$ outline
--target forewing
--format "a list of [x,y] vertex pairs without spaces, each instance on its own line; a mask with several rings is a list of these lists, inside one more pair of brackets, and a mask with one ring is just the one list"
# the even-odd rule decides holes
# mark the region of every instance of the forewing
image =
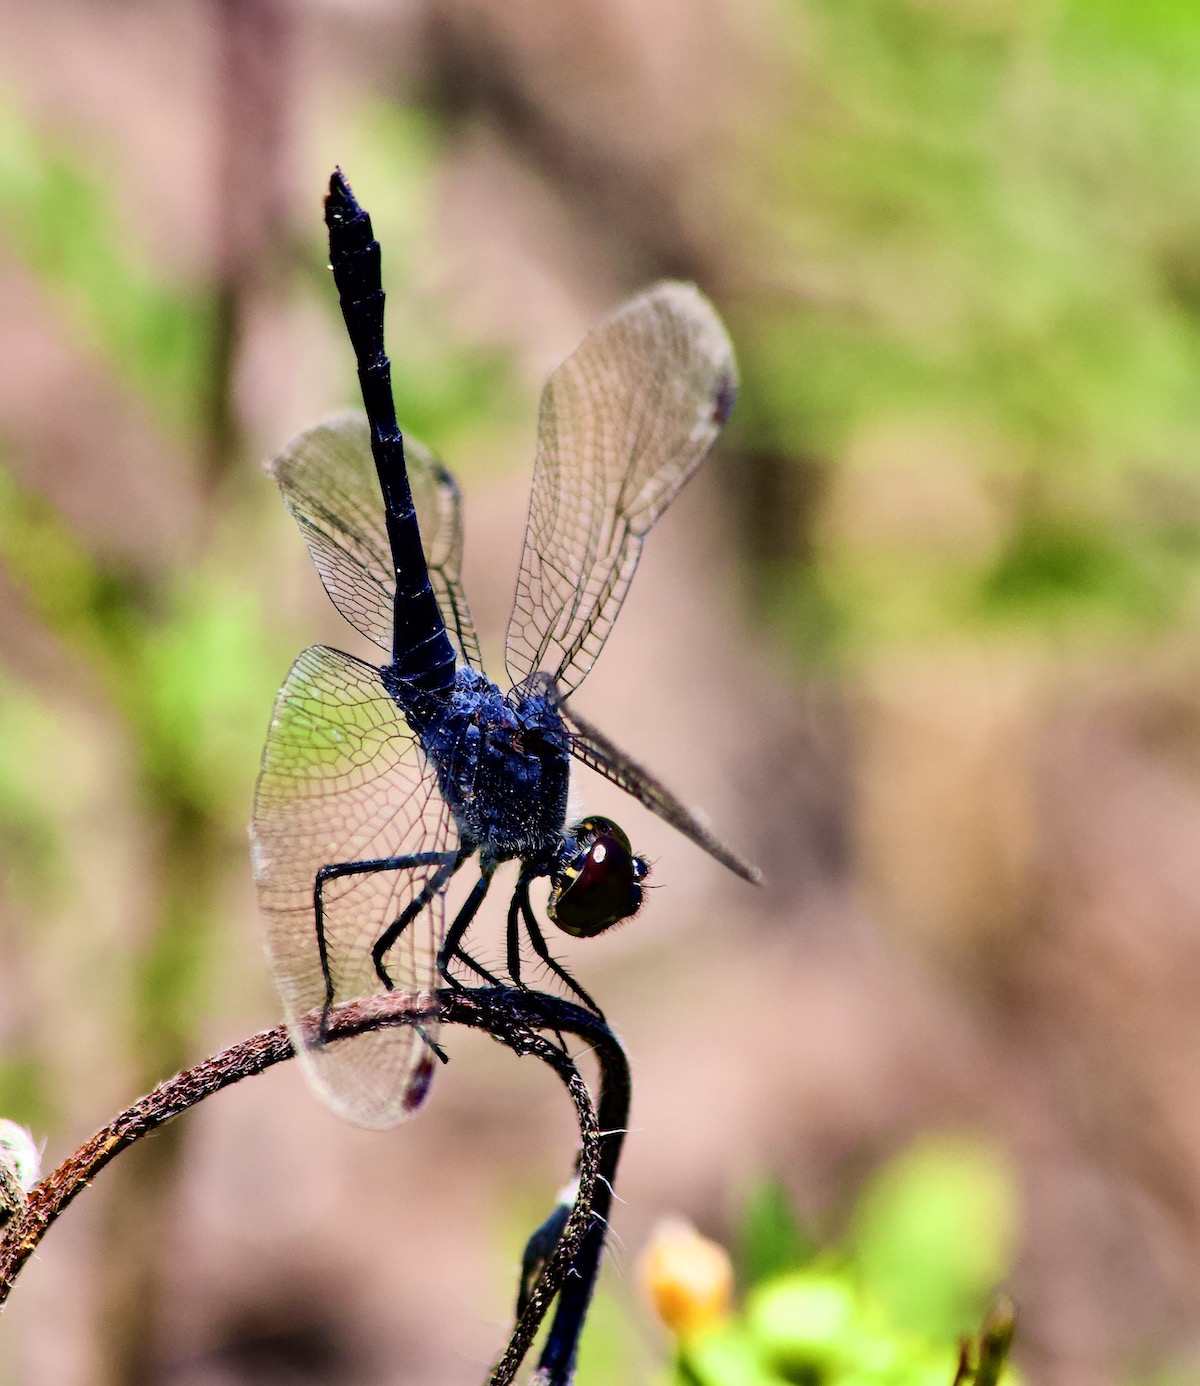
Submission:
[[[346,412],[299,434],[269,466],[289,511],[296,520],[328,594],[336,607],[359,632],[391,656],[395,578],[385,524],[383,501],[371,451],[369,425],[362,413]],[[449,633],[461,657],[480,667],[478,643],[461,585],[462,530],[461,499],[457,484],[446,468],[418,441],[405,437],[405,458],[430,578]]]
[[761,880],[761,872],[719,841],[697,814],[690,810],[665,786],[572,709],[559,703],[559,709],[571,734],[571,753],[578,759],[630,794],[646,807],[744,880],[755,884]]
[[[314,913],[314,879],[323,866],[421,853],[454,854],[457,828],[418,743],[372,666],[327,647],[312,647],[299,656],[279,694],[264,751],[251,828],[252,857],[273,972],[299,1059],[314,1089],[336,1113],[363,1126],[382,1129],[402,1121],[418,1105],[427,1085],[429,1047],[414,1028],[390,1028],[332,1044],[314,1046],[297,1021],[326,1000]],[[383,992],[371,958],[372,945],[434,876],[438,865],[429,862],[414,869],[393,869],[332,879],[324,884],[325,932],[336,1001]],[[437,893],[388,953],[385,964],[397,991],[432,994],[437,985],[436,956],[444,930],[443,894]],[[437,1025],[422,1026],[431,1039]]]
[[731,344],[713,306],[691,285],[667,281],[634,298],[592,331],[549,378],[541,400],[536,461],[524,550],[507,638],[506,665],[514,687],[535,670],[552,673],[564,695],[576,687],[594,662],[623,602],[647,533],[706,455],[732,410],[738,381]]

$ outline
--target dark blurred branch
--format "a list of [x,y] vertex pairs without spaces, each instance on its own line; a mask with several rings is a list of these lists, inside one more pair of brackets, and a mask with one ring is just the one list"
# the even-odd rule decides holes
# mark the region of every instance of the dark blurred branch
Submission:
[[[501,8],[471,3],[431,6],[425,14],[426,104],[453,129],[469,129],[486,120],[521,160],[536,169],[587,224],[591,234],[606,237],[631,283],[661,277],[693,278],[710,286],[715,281],[697,237],[676,204],[676,170],[647,154],[645,141],[635,142],[636,153],[630,155],[585,122],[566,125],[538,79],[542,70]],[[580,49],[596,62],[601,54],[619,71],[623,45],[603,7],[578,7],[573,14]]]
[[280,171],[286,167],[287,121],[291,88],[294,18],[284,0],[213,0],[217,90],[215,132],[218,176],[215,191],[215,323],[204,438],[204,485],[209,498],[241,462],[242,442],[236,403],[236,369],[246,320],[255,297],[263,292],[278,269],[285,240],[286,202]]
[[576,1035],[590,1045],[600,1068],[597,1144],[583,1143],[579,1170],[580,1190],[563,1236],[490,1379],[489,1386],[501,1386],[512,1379],[550,1301],[561,1285],[557,1310],[540,1357],[536,1381],[539,1386],[567,1386],[573,1378],[578,1345],[596,1281],[605,1244],[616,1173],[628,1122],[632,1082],[626,1053],[608,1026],[591,1012],[540,992],[509,991],[524,1025]]
[[1012,1302],[1003,1294],[989,1307],[978,1335],[961,1339],[957,1371],[952,1386],[996,1386],[1007,1363],[1015,1335],[1016,1315]]
[[[597,1182],[590,1204],[590,1223],[578,1255],[571,1264],[570,1277],[562,1287],[557,1310],[539,1361],[539,1382],[549,1386],[572,1381],[579,1339],[595,1285],[606,1240],[617,1167],[628,1125],[631,1091],[631,1079],[627,1056],[617,1039],[606,1026],[589,1035],[600,1069],[598,1110],[599,1136]],[[584,1204],[581,1196],[576,1206]]]
[[[488,1386],[508,1386],[555,1296],[562,1289],[559,1307],[539,1369],[539,1380],[550,1386],[566,1386],[600,1260],[629,1099],[629,1071],[621,1046],[607,1026],[593,1014],[553,996],[507,988],[441,991],[435,1003],[441,1023],[483,1030],[520,1057],[533,1054],[555,1070],[573,1099],[580,1131],[579,1190],[562,1235],[515,1326],[507,1346],[489,1378]],[[259,1032],[167,1080],[120,1114],[36,1185],[0,1240],[0,1306],[6,1299],[16,1277],[55,1219],[112,1159],[210,1095],[295,1056],[285,1027]],[[428,999],[395,994],[336,1006],[328,1021],[329,1044],[386,1027],[418,1023],[432,1008]],[[543,1029],[579,1036],[595,1050],[602,1070],[599,1115],[584,1080],[566,1051],[537,1032]],[[619,1127],[604,1125],[613,1118]]]

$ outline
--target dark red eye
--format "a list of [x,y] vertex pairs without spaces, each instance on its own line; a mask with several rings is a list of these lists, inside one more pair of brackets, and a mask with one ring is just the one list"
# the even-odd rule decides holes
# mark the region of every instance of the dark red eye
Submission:
[[578,937],[594,936],[637,912],[642,902],[642,882],[648,871],[646,860],[633,855],[629,840],[621,829],[609,819],[596,817],[583,820],[570,829],[565,857],[551,877],[551,891],[547,908],[550,919],[563,931]]

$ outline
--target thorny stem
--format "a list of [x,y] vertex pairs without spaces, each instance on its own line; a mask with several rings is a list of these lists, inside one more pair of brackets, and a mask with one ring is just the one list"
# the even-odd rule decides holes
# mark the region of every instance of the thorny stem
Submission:
[[[481,1029],[519,1056],[534,1055],[554,1069],[572,1097],[580,1129],[579,1192],[562,1236],[488,1381],[488,1386],[509,1386],[555,1295],[564,1287],[536,1379],[540,1386],[567,1386],[573,1372],[575,1352],[598,1269],[628,1105],[628,1065],[619,1043],[603,1021],[590,1012],[554,996],[505,987],[439,991],[437,999],[397,994],[337,1005],[326,1020],[327,1043],[392,1026],[418,1023],[436,1010],[441,1024]],[[214,1093],[295,1056],[286,1028],[280,1026],[253,1035],[163,1082],[101,1129],[32,1189],[21,1211],[0,1236],[0,1306],[4,1303],[16,1277],[54,1220],[115,1156]],[[596,1051],[601,1069],[600,1117],[578,1069],[564,1050],[537,1032],[543,1029],[581,1037]],[[319,1016],[311,1016],[314,1032]]]
[[534,1386],[568,1386],[573,1379],[577,1349],[599,1270],[606,1237],[616,1172],[628,1122],[631,1082],[627,1056],[610,1028],[592,1012],[574,1004],[540,993],[519,990],[507,992],[531,1028],[545,1028],[575,1035],[590,1044],[600,1068],[597,1142],[581,1144],[580,1191],[565,1231],[488,1385],[501,1386],[512,1378],[554,1294],[559,1291],[558,1306],[539,1360]]
[[578,1254],[574,1255],[559,1297],[556,1312],[538,1363],[535,1386],[562,1386],[573,1379],[577,1349],[599,1269],[606,1238],[618,1164],[629,1121],[631,1079],[627,1056],[612,1031],[589,1012],[572,1006],[574,1012],[590,1021],[590,1027],[570,1025],[569,1030],[589,1041],[598,1060],[600,1075],[598,1108],[599,1142],[596,1187],[587,1204],[581,1197],[575,1207],[588,1209],[589,1224]]

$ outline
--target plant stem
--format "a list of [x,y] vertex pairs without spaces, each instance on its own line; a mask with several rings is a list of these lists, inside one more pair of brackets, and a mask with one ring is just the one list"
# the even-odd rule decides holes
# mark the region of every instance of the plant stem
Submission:
[[[520,1057],[533,1054],[554,1069],[572,1097],[580,1130],[579,1192],[564,1231],[488,1380],[488,1386],[509,1386],[556,1293],[560,1302],[535,1379],[546,1386],[566,1386],[572,1374],[578,1344],[604,1246],[613,1183],[627,1119],[630,1092],[628,1063],[617,1039],[598,1016],[560,998],[516,988],[490,987],[467,990],[443,990],[435,998],[396,994],[337,1005],[326,1019],[326,1043],[335,1043],[390,1026],[416,1024],[436,1012],[441,1023],[483,1030]],[[13,1218],[0,1238],[0,1306],[4,1303],[17,1275],[56,1218],[114,1157],[212,1094],[295,1056],[292,1040],[283,1026],[250,1036],[160,1084],[101,1129],[32,1189],[19,1215]],[[580,1037],[597,1053],[601,1071],[599,1112],[579,1071],[564,1048],[538,1033],[543,1030]],[[315,1035],[321,1017],[315,1011],[303,1023]]]

